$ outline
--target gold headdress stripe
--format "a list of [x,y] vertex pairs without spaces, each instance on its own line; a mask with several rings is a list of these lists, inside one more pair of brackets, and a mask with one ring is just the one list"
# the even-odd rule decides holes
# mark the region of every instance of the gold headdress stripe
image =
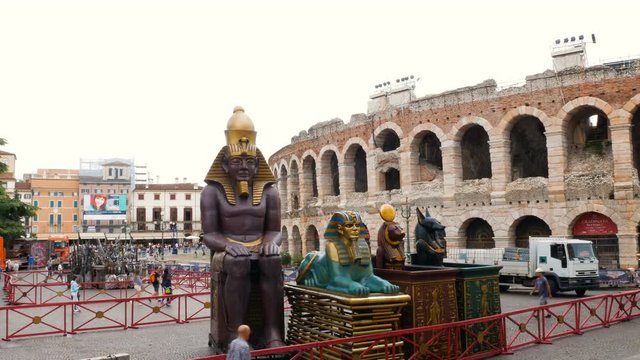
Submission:
[[[223,159],[228,150],[227,145],[221,149],[209,170],[205,178],[205,182],[215,182],[221,185],[223,188],[228,202],[232,205],[236,205],[236,199],[232,180],[224,170],[223,166]],[[253,180],[253,195],[252,202],[254,206],[260,204],[265,186],[277,182],[269,167],[266,160],[260,150],[256,149],[256,155],[259,167],[256,175]]]

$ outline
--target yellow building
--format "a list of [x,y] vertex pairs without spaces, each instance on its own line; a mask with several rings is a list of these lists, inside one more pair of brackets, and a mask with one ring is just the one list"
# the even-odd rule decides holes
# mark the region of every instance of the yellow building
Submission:
[[37,215],[32,219],[30,232],[37,235],[38,238],[46,238],[53,234],[66,234],[70,235],[78,231],[80,214],[79,209],[79,171],[68,169],[38,169],[37,173],[30,175],[31,181],[31,187],[33,194],[33,205],[38,208]]

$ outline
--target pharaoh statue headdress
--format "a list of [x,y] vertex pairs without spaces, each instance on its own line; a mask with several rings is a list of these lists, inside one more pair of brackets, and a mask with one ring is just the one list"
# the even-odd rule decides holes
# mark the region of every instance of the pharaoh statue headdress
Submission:
[[[260,151],[256,146],[256,132],[252,121],[245,113],[243,107],[237,106],[234,110],[233,114],[229,119],[225,133],[227,144],[219,152],[209,170],[205,178],[205,182],[209,184],[214,183],[221,185],[224,190],[227,200],[230,204],[235,205],[236,201],[236,196],[234,190],[234,182],[225,171],[223,167],[223,160],[225,156],[229,157],[245,155],[258,158],[258,169],[253,181],[252,201],[253,205],[258,205],[261,201],[263,192],[265,187],[276,182],[276,180],[269,167],[266,160]],[[237,184],[240,188],[240,194],[247,192],[243,188],[247,184]]]

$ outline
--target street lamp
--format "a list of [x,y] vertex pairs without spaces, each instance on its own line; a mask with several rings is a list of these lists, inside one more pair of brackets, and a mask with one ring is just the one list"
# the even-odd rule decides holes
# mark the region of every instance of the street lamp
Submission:
[[410,263],[410,234],[411,232],[409,228],[409,220],[411,216],[411,208],[408,201],[408,197],[405,197],[405,202],[401,207],[401,215],[406,221],[406,258],[409,263]]
[[165,228],[164,217],[164,211],[161,211],[161,217],[159,221],[160,228],[161,232],[161,249],[160,247],[161,260],[164,260],[164,232]]

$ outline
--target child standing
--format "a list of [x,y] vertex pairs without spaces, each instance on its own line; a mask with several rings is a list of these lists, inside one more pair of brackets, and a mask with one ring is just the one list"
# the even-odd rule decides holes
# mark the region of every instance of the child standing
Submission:
[[[80,287],[80,286],[77,282],[77,276],[72,276],[72,279],[70,283],[70,289],[71,297],[72,301],[77,302],[79,301],[78,294]],[[73,307],[73,312],[75,313],[81,311],[75,303]]]

